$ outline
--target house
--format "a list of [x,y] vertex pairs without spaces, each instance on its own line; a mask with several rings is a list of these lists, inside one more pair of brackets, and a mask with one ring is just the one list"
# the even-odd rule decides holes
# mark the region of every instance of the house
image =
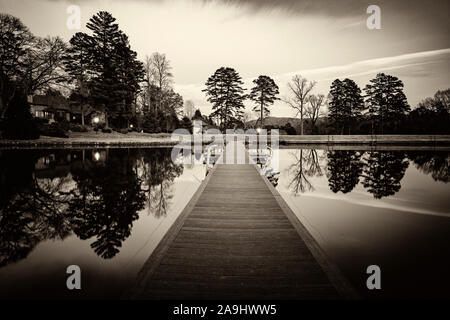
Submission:
[[58,93],[52,93],[54,92],[43,95],[28,96],[28,101],[30,105],[30,110],[33,116],[40,118],[48,119],[50,123],[56,120],[65,120],[70,121],[70,117],[71,113],[67,99]]
[[100,111],[95,110],[89,106],[84,106],[82,110],[80,105],[72,103],[58,92],[50,91],[43,95],[28,96],[28,101],[30,105],[30,109],[33,116],[39,118],[48,119],[50,123],[57,121],[65,120],[71,122],[71,123],[82,124],[82,114],[84,114],[84,123],[92,125],[105,122],[105,113]]

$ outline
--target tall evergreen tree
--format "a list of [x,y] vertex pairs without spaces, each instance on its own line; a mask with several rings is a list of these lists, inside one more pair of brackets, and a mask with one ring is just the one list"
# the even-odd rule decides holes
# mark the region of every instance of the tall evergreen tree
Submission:
[[265,75],[261,75],[252,82],[256,85],[251,89],[251,93],[249,95],[249,99],[256,103],[255,104],[253,111],[260,113],[260,119],[261,127],[265,126],[264,125],[264,117],[270,114],[269,106],[273,104],[278,98],[276,97],[279,93],[279,88],[273,79]]
[[88,20],[87,27],[93,34],[76,33],[70,42],[71,45],[66,56],[66,69],[78,85],[79,97],[86,93],[85,84],[89,83],[89,102],[93,104],[96,109],[104,110],[106,114],[106,126],[111,116],[120,126],[124,126],[124,122],[129,120],[138,90],[143,77],[143,64],[137,60],[137,54],[130,47],[128,37],[120,30],[115,18],[109,12],[101,11]]
[[368,112],[373,122],[374,123],[381,128],[381,133],[384,133],[384,127],[387,122],[395,132],[397,124],[411,110],[403,90],[403,82],[396,77],[382,73],[378,73],[375,79],[370,80],[370,84],[366,85],[365,89],[366,95],[366,101],[368,105]]
[[79,106],[81,111],[81,117],[82,125],[85,124],[84,118],[87,105],[89,104],[89,92],[88,83],[91,77],[89,68],[92,64],[93,57],[91,53],[92,42],[92,38],[86,34],[78,31],[70,40],[68,48],[64,57],[64,67],[67,73],[69,74],[71,82],[75,83],[75,87],[70,96],[69,101],[71,105]]
[[342,81],[338,79],[334,80],[331,86],[330,91],[329,114],[330,119],[336,132],[340,132],[342,135],[345,131],[350,132],[352,126],[361,116],[364,109],[364,103],[360,88],[357,85],[353,80],[347,78]]
[[352,80],[347,78],[343,80],[345,91],[345,102],[350,113],[350,116],[348,120],[348,124],[349,131],[354,126],[356,121],[360,120],[365,110],[364,100],[362,95],[361,90],[357,84]]
[[244,108],[243,102],[246,98],[244,92],[243,83],[240,76],[237,71],[232,68],[226,67],[220,67],[213,75],[209,77],[206,83],[206,89],[203,90],[206,94],[208,102],[212,103],[213,116],[217,116],[220,120],[220,124],[222,128],[227,128],[235,119],[240,117],[242,113],[242,109]]

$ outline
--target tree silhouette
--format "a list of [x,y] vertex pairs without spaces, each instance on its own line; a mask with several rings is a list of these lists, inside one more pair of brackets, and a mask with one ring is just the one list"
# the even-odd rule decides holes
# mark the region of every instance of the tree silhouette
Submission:
[[209,77],[206,83],[206,88],[202,91],[206,93],[208,102],[212,103],[212,116],[217,116],[219,119],[221,128],[228,128],[231,123],[236,119],[240,118],[244,107],[243,102],[246,98],[244,92],[243,83],[240,76],[237,71],[232,68],[226,67],[218,68],[213,75]]
[[260,115],[260,123],[262,128],[264,125],[264,117],[270,114],[269,106],[273,104],[278,98],[276,97],[279,93],[279,89],[274,80],[267,76],[261,75],[252,82],[256,85],[251,89],[251,93],[249,95],[249,99],[256,103],[252,111],[258,112]]
[[334,80],[331,86],[330,91],[329,113],[329,117],[336,132],[340,132],[341,135],[345,132],[350,132],[352,126],[356,120],[360,118],[364,107],[364,103],[360,88],[357,85],[353,80],[347,78],[342,81],[338,79]]
[[305,113],[305,109],[310,97],[312,91],[316,84],[316,82],[312,81],[308,82],[308,80],[300,75],[294,75],[292,79],[288,84],[289,93],[291,94],[291,97],[287,97],[282,100],[296,111],[296,116],[300,115],[300,134],[302,135],[304,134],[303,121]]
[[137,60],[137,53],[131,49],[128,37],[120,30],[115,18],[109,12],[100,11],[89,20],[86,27],[92,31],[92,35],[79,32],[74,35],[70,41],[70,45],[65,56],[65,68],[72,80],[77,83],[76,92],[73,102],[82,106],[86,104],[86,99],[98,109],[106,112],[105,122],[108,127],[110,115],[117,125],[122,126],[130,119],[134,102],[144,76],[143,64]]
[[381,127],[381,133],[384,134],[384,127],[386,123],[392,126],[394,131],[397,129],[397,124],[410,110],[406,97],[403,91],[403,82],[396,77],[382,73],[378,73],[375,79],[370,80],[370,84],[366,85],[365,90],[367,99],[366,100],[368,107],[368,112],[373,122]]
[[404,175],[409,163],[404,152],[370,152],[366,160],[366,164],[363,171],[363,185],[375,198],[379,199],[393,195],[400,190],[401,186],[400,182]]
[[358,183],[363,168],[363,164],[361,161],[361,153],[357,151],[329,151],[327,155],[328,159],[327,173],[330,190],[336,193],[340,191],[343,193],[351,192]]

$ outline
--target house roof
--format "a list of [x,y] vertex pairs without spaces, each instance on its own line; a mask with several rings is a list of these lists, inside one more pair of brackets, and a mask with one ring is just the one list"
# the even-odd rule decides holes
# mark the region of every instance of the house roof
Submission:
[[58,95],[33,95],[31,104],[38,105],[46,106],[49,108],[59,110],[63,110],[70,111],[69,105],[67,99],[62,96]]

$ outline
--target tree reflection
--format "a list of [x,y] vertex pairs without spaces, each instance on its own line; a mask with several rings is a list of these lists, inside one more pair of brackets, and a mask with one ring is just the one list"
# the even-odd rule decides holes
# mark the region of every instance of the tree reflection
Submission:
[[408,156],[414,163],[419,170],[426,174],[431,175],[434,180],[449,183],[450,159],[449,152],[409,152]]
[[351,192],[358,183],[360,175],[361,175],[363,166],[361,159],[362,154],[357,151],[330,151],[327,153],[328,161],[328,167],[327,165],[328,173],[328,181],[330,189],[335,193],[339,192],[346,193]]
[[144,208],[146,199],[145,194],[141,187],[141,181],[137,174],[134,165],[136,161],[136,154],[125,149],[109,150],[106,163],[89,163],[80,169],[74,170],[73,178],[78,187],[71,191],[72,196],[69,205],[69,209],[73,231],[82,239],[97,237],[91,246],[100,257],[107,258],[112,258],[118,253],[123,241],[130,236],[133,221],[138,219],[138,211]]
[[292,178],[289,184],[289,187],[295,195],[308,191],[315,190],[309,179],[314,176],[322,176],[323,174],[320,164],[318,154],[316,150],[312,149],[301,149],[291,153],[295,161],[289,166],[288,171],[290,177]]
[[379,199],[393,195],[400,190],[401,187],[400,182],[404,175],[409,163],[404,152],[370,152],[366,160],[366,164],[363,171],[363,185],[375,198]]
[[170,200],[174,197],[171,188],[175,178],[181,175],[183,171],[183,166],[180,164],[175,164],[171,158],[171,149],[154,149],[145,153],[143,159],[144,170],[143,181],[144,181],[143,185],[146,189],[148,202],[148,209],[151,214],[158,218],[166,216],[170,204]]
[[62,239],[70,233],[70,225],[65,214],[66,202],[67,198],[63,191],[70,179],[66,176],[51,178],[36,178],[35,163],[42,153],[31,150],[23,150],[18,157],[16,152],[8,150],[0,152],[0,178],[1,182],[0,191],[0,266],[25,258],[40,241],[48,239]]
[[139,211],[144,209],[148,200],[149,210],[157,216],[166,215],[172,195],[171,189],[174,179],[182,173],[184,167],[171,163],[170,149],[112,149],[108,150],[49,150],[45,151],[27,150],[0,150],[0,267],[25,258],[39,242],[48,239],[63,239],[73,233],[82,239],[95,238],[91,246],[98,255],[106,259],[114,257],[118,253],[123,241],[130,236],[133,223],[139,216]]

